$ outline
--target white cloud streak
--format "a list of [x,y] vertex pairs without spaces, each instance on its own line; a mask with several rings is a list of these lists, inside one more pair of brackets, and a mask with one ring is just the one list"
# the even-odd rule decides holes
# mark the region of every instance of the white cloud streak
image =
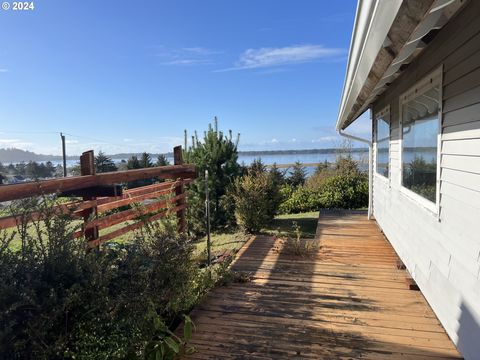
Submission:
[[255,49],[248,49],[241,54],[238,60],[233,67],[225,69],[217,70],[215,72],[221,72],[237,70],[265,68],[290,65],[317,61],[322,59],[339,57],[345,54],[345,50],[338,48],[330,48],[319,45],[295,45],[291,46],[275,48],[269,47]]
[[187,47],[176,49],[169,49],[161,45],[159,52],[155,55],[163,60],[162,65],[180,65],[178,66],[187,65],[200,65],[209,64],[213,63],[213,56],[221,53],[221,52],[203,47]]

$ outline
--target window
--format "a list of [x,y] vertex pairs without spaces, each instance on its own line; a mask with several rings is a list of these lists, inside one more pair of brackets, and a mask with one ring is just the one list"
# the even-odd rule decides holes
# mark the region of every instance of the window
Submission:
[[402,142],[402,185],[432,203],[436,203],[437,195],[437,174],[438,140],[440,130],[439,119],[440,113],[441,87],[440,70],[423,80],[414,88],[401,98]]
[[390,111],[389,106],[378,113],[375,117],[376,137],[375,136],[376,148],[376,172],[381,175],[387,178],[389,177],[389,158],[390,136]]

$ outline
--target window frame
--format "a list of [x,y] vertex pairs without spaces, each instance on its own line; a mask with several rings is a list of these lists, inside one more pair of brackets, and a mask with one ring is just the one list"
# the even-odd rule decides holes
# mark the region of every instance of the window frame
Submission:
[[[400,162],[400,173],[399,180],[400,192],[436,215],[440,216],[440,203],[441,149],[441,142],[443,110],[443,64],[437,68],[426,76],[417,82],[405,92],[400,95],[399,100],[399,126],[400,152],[399,156]],[[435,203],[409,189],[403,185],[403,104],[423,94],[435,86],[439,87],[438,125],[437,140],[436,182],[436,192]]]
[[[392,173],[391,158],[391,140],[392,120],[391,116],[390,105],[387,105],[379,111],[375,113],[373,117],[374,121],[374,155],[375,153],[374,162],[374,174],[384,181],[390,185],[391,177]],[[384,115],[388,114],[390,121],[389,125],[388,150],[388,177],[385,176],[377,171],[377,166],[378,144],[378,121],[377,123],[378,118],[386,116]]]

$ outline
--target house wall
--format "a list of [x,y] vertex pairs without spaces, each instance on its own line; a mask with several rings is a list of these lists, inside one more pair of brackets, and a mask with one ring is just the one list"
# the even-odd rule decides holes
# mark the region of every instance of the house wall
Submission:
[[[375,174],[373,184],[373,209],[376,220],[415,280],[446,330],[466,359],[480,359],[480,19],[480,0],[468,2],[465,8],[446,25],[424,51],[373,105],[374,113],[389,105],[391,113],[390,177],[388,181]],[[443,96],[440,159],[440,196],[438,214],[426,208],[401,190],[401,176],[400,157],[401,145],[399,123],[399,97],[419,80],[442,65],[443,67]]]

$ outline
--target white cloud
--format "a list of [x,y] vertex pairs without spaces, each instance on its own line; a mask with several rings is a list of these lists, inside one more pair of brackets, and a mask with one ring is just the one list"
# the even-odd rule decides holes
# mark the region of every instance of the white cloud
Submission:
[[18,139],[0,139],[0,144],[8,144],[15,143],[21,141]]
[[170,49],[163,46],[160,46],[156,56],[162,59],[162,65],[194,65],[211,64],[213,61],[213,55],[219,54],[221,52],[214,50],[203,47],[195,46],[197,47],[185,47],[177,49]]
[[126,142],[131,142],[134,140],[129,138],[124,138],[123,141]]
[[222,53],[220,51],[214,50],[208,48],[202,47],[185,47],[181,49],[185,52],[188,52],[193,54],[206,55],[210,55]]
[[180,59],[163,62],[162,65],[191,65],[206,64],[211,63],[211,61],[206,59],[194,59],[191,58],[187,59]]
[[339,138],[339,136],[335,136],[337,135],[333,136],[323,136],[319,138],[311,140],[312,143],[319,143],[333,141],[337,141]]
[[274,144],[279,143],[279,142],[280,141],[275,138],[273,138],[270,142]]
[[315,61],[326,58],[333,58],[344,54],[346,50],[338,48],[330,48],[319,45],[292,45],[294,46],[280,47],[276,48],[268,47],[256,49],[247,49],[244,53],[240,55],[239,60],[235,63],[234,67],[216,71],[218,72],[235,70],[263,68],[296,64]]
[[0,68],[0,73],[5,73],[9,72],[9,70],[4,68]]
[[80,142],[77,140],[66,140],[65,143],[68,144],[77,144]]
[[34,143],[19,139],[11,138],[4,138],[0,139],[0,148],[6,148],[4,147],[11,148],[17,148],[26,150],[30,150],[30,147],[35,144]]

